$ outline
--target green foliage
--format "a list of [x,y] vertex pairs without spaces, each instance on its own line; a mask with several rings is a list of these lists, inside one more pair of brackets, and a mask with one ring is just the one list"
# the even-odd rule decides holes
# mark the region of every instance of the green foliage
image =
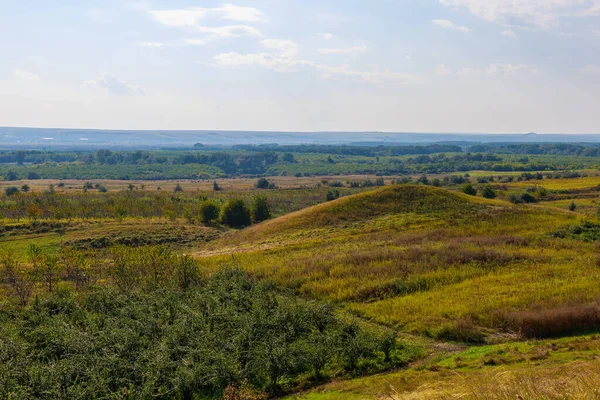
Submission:
[[232,199],[225,204],[221,211],[220,219],[222,224],[232,227],[238,228],[247,226],[251,225],[251,214],[250,210],[246,204],[242,199]]
[[[11,318],[0,318],[0,398],[152,398],[263,399],[260,393],[276,394],[295,388],[309,374],[316,377],[381,371],[396,365],[393,357],[383,355],[391,346],[382,342],[380,334],[355,323],[346,323],[337,317],[333,308],[323,304],[299,300],[271,285],[256,283],[238,269],[224,269],[208,280],[199,277],[197,265],[189,258],[180,258],[153,248],[149,253],[127,254],[126,249],[116,249],[115,269],[122,268],[129,271],[136,284],[98,287],[93,290],[76,294],[60,285],[52,294],[43,295],[27,309],[13,312]],[[143,281],[152,282],[158,267],[164,267],[174,263],[171,276],[163,276],[159,285],[145,285]],[[142,273],[143,279],[134,278],[135,273]]]
[[276,187],[274,183],[269,182],[269,180],[265,178],[261,178],[256,182],[255,187],[258,189],[275,189]]
[[174,192],[182,192],[184,191],[182,186],[178,183],[177,184],[174,189]]
[[476,196],[477,194],[477,190],[469,183],[467,183],[463,185],[462,189],[463,193],[468,194],[466,195]]
[[588,242],[594,242],[600,240],[600,224],[590,222],[586,222],[582,224],[570,225],[560,229],[552,233],[552,236],[559,238],[566,238],[581,240]]
[[493,199],[497,197],[497,195],[495,191],[491,185],[485,185],[482,191],[482,197],[490,199]]
[[7,196],[11,196],[16,194],[19,193],[19,188],[14,186],[10,186],[5,189],[5,193]]
[[329,189],[326,195],[326,201],[331,201],[339,198],[340,197],[340,193],[339,190],[335,189]]
[[576,210],[577,206],[575,202],[573,201],[572,200],[569,206],[569,210],[573,212]]
[[202,203],[199,208],[200,221],[206,225],[210,225],[216,222],[219,218],[221,211],[221,205],[217,201],[211,200],[207,200]]
[[27,184],[25,184],[21,186],[21,191],[24,193],[26,193],[30,191],[30,186]]
[[257,195],[253,198],[251,207],[252,221],[255,223],[259,223],[267,220],[272,218],[272,214],[267,196],[263,195]]

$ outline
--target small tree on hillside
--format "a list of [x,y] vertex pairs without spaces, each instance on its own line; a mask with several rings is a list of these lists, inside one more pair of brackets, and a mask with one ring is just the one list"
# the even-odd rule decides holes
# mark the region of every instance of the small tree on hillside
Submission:
[[575,202],[573,201],[572,201],[569,206],[569,210],[573,212],[575,211],[577,207]]
[[245,202],[241,199],[232,199],[226,203],[222,210],[221,215],[221,222],[225,225],[232,227],[240,227],[249,226],[251,223],[251,213]]
[[203,224],[208,225],[213,223],[218,220],[221,211],[221,207],[219,203],[213,200],[207,200],[201,204],[199,209],[200,219]]
[[7,187],[5,190],[6,195],[9,196],[15,195],[15,194],[19,193],[19,189],[16,187],[10,186],[12,187]]
[[220,191],[222,190],[220,186],[219,185],[216,180],[214,181],[213,182],[213,190],[216,191]]
[[258,223],[270,219],[272,216],[269,203],[267,197],[263,195],[256,195],[253,199],[251,210],[253,222]]
[[175,188],[174,187],[174,192],[183,192],[183,188],[182,187],[178,182]]
[[471,183],[466,183],[463,187],[462,189],[463,193],[467,194],[468,195],[475,196],[477,195],[477,191],[476,190],[472,185]]
[[492,199],[496,198],[496,193],[491,185],[485,185],[482,192],[482,196],[485,198]]

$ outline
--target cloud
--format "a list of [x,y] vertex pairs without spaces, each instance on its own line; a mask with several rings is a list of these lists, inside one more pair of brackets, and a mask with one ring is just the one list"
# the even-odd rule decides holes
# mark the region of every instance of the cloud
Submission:
[[193,46],[202,46],[208,44],[210,41],[206,39],[185,39],[184,42],[186,45]]
[[195,29],[200,32],[205,33],[211,39],[229,38],[236,37],[234,38],[245,36],[262,36],[262,33],[254,27],[243,25],[233,25],[229,26],[215,27],[211,27],[197,26]]
[[356,80],[365,82],[378,84],[387,82],[394,83],[404,83],[402,84],[413,83],[416,81],[416,77],[411,74],[392,71],[388,69],[381,70],[377,69],[369,71],[357,70],[354,69],[348,65],[333,66],[318,64],[314,67],[321,72],[321,78],[325,79],[348,78],[353,78]]
[[450,75],[452,74],[452,71],[443,64],[442,64],[435,66],[435,70],[436,74],[441,76]]
[[442,27],[442,28],[451,29],[463,32],[470,32],[470,29],[464,26],[457,26],[452,22],[448,20],[432,20],[433,24]]
[[514,38],[517,36],[515,32],[513,30],[507,29],[509,30],[505,30],[500,33],[504,36]]
[[260,22],[268,22],[262,11],[255,8],[247,7],[242,7],[231,4],[226,4],[221,7],[211,8],[206,8],[196,7],[180,9],[156,10],[148,10],[149,14],[155,18],[160,23],[168,26],[179,27],[193,26],[199,23],[200,19],[210,18],[208,17],[239,22],[247,22],[251,23]]
[[38,75],[34,73],[24,70],[16,70],[14,73],[15,78],[19,79],[19,80],[31,82],[34,81],[40,81],[41,79],[42,78]]
[[474,75],[497,76],[502,76],[522,74],[523,73],[536,74],[540,72],[538,69],[522,64],[492,64],[485,68],[472,68],[464,67],[457,73],[460,75]]
[[226,67],[258,66],[278,72],[294,72],[302,68],[308,68],[317,71],[322,79],[349,78],[370,83],[397,82],[407,83],[416,79],[409,74],[377,69],[369,71],[356,70],[348,65],[334,66],[322,64],[301,58],[299,47],[294,41],[275,39],[265,39],[261,43],[268,51],[257,53],[243,54],[236,52],[218,54],[214,58],[216,65]]
[[583,74],[600,74],[600,66],[592,65],[587,65],[580,69],[579,68],[579,72]]
[[145,95],[145,90],[138,86],[131,85],[119,79],[116,75],[109,72],[101,71],[101,76],[95,79],[86,81],[83,86],[90,88],[96,88],[108,90],[111,93],[117,95]]
[[317,50],[321,54],[346,54],[346,55],[363,53],[367,51],[369,47],[365,44],[351,47],[339,48],[325,48]]
[[520,26],[538,29],[547,29],[559,26],[562,19],[566,18],[600,16],[600,0],[484,0],[440,0],[440,3],[446,6],[465,9],[475,15],[488,21],[510,26]]
[[323,39],[328,40],[330,40],[334,38],[334,35],[330,33],[321,33],[320,35]]

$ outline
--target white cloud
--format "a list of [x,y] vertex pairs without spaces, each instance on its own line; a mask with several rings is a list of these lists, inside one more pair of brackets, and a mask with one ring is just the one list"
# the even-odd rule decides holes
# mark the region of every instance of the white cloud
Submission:
[[538,69],[522,64],[492,64],[485,68],[472,68],[464,67],[457,73],[460,75],[483,75],[490,76],[513,75],[527,73],[532,74],[536,74],[540,72]]
[[194,28],[198,31],[207,34],[210,39],[230,38],[235,37],[235,38],[245,36],[262,36],[262,33],[257,29],[253,27],[244,25],[233,25],[229,26],[213,27],[198,26]]
[[502,31],[502,35],[508,37],[515,38],[517,36],[515,32],[512,30],[509,29],[507,30]]
[[566,18],[595,16],[600,15],[600,0],[477,0],[440,0],[441,4],[448,6],[466,9],[473,14],[488,21],[511,26],[515,25],[539,29],[546,29],[559,26],[562,19]]
[[14,76],[18,79],[24,81],[29,81],[29,82],[33,81],[37,81],[42,80],[40,76],[34,73],[24,70],[17,70],[14,72]]
[[214,58],[216,65],[226,67],[258,66],[278,72],[292,72],[297,71],[301,68],[309,68],[317,71],[322,79],[349,78],[370,83],[395,82],[407,83],[415,80],[414,76],[389,70],[383,70],[377,69],[369,71],[356,70],[348,65],[334,66],[322,64],[301,58],[298,44],[292,41],[276,39],[265,39],[260,43],[271,52],[265,52],[245,54],[234,52],[218,54]]
[[451,29],[463,32],[470,32],[470,29],[464,26],[459,26],[455,25],[452,21],[446,20],[432,20],[433,24],[442,27],[442,28]]
[[221,7],[211,8],[206,8],[196,7],[180,9],[158,10],[152,10],[148,11],[157,21],[164,25],[178,27],[194,26],[202,19],[211,17],[225,20],[229,20],[239,22],[266,22],[267,20],[262,11],[255,8],[247,7],[242,7],[231,4],[226,4]]
[[328,40],[330,40],[334,38],[334,35],[330,33],[321,33],[320,35],[323,39]]
[[95,79],[86,81],[83,86],[90,88],[97,88],[107,90],[111,93],[117,95],[145,95],[145,90],[138,86],[133,86],[121,80],[114,74],[109,72],[101,71],[101,76]]
[[341,48],[326,48],[320,49],[317,51],[321,54],[357,54],[366,52],[368,50],[368,46],[365,44],[361,44],[363,45]]
[[378,84],[387,82],[396,83],[402,83],[404,84],[416,82],[416,77],[411,74],[392,71],[388,69],[377,69],[369,71],[356,70],[347,65],[333,66],[319,64],[314,67],[321,72],[321,77],[324,79],[347,78],[353,78],[356,80],[365,82]]
[[452,71],[443,64],[442,64],[435,66],[435,70],[436,74],[442,76],[447,75],[451,75],[452,73]]
[[591,26],[590,29],[593,35],[598,36],[600,36],[600,29],[597,28],[593,26]]
[[592,65],[587,65],[580,69],[579,68],[579,72],[583,74],[600,74],[600,66]]

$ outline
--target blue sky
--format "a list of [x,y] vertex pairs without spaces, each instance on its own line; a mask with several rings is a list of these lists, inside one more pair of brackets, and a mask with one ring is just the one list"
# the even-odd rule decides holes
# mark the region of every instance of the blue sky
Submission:
[[547,132],[600,133],[600,117],[596,110],[600,97],[600,0],[252,0],[226,1],[26,0],[20,1],[0,0],[0,125],[17,126],[141,129],[186,129],[406,131],[435,132]]

